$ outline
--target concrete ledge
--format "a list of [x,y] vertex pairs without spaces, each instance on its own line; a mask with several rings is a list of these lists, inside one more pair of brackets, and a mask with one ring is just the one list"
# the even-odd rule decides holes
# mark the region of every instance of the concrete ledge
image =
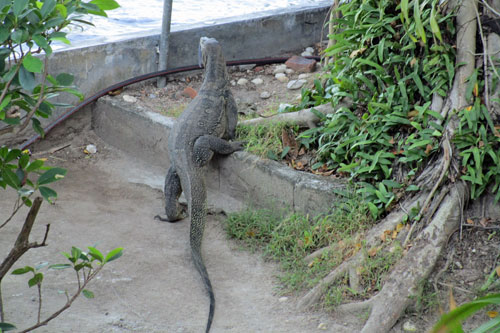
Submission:
[[[219,192],[246,204],[258,207],[279,208],[288,209],[314,215],[326,211],[336,199],[334,189],[345,188],[346,183],[341,180],[333,180],[323,177],[303,172],[293,170],[277,162],[270,160],[264,160],[245,152],[237,152],[229,156],[215,158],[207,169],[207,185],[211,191]],[[167,148],[167,142],[169,133],[175,120],[125,102],[120,99],[106,96],[93,105],[92,112],[92,122],[95,132],[106,142],[129,154],[137,157],[152,165],[159,166],[167,170],[169,163]]]

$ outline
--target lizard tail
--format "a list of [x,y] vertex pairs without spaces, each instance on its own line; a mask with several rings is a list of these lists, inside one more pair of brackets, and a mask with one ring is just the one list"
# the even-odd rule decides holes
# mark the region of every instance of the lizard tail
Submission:
[[[215,308],[215,298],[210,279],[201,254],[201,246],[205,227],[206,213],[206,191],[204,179],[200,177],[188,177],[188,181],[190,185],[186,194],[191,204],[190,209],[191,222],[190,231],[190,243],[193,262],[202,279],[210,299],[210,303],[208,319],[206,328],[206,332],[208,333],[212,324]],[[200,171],[195,169],[194,173],[198,172]]]
[[192,248],[192,256],[194,264],[200,275],[203,281],[210,298],[210,302],[208,319],[206,329],[206,333],[208,333],[210,329],[213,320],[215,308],[215,298],[211,283],[205,266],[200,252]]

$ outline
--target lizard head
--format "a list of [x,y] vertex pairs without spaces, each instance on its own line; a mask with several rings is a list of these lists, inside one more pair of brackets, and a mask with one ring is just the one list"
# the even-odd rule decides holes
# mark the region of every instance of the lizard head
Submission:
[[198,56],[199,65],[200,67],[205,66],[206,66],[208,58],[209,55],[216,56],[222,55],[222,51],[221,47],[219,43],[216,39],[207,37],[201,37],[200,40]]

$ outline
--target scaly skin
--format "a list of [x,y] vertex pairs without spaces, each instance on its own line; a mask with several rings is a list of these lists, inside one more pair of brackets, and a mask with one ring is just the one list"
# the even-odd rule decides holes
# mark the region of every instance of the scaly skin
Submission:
[[170,134],[168,147],[171,163],[165,181],[166,217],[156,216],[163,221],[175,222],[185,217],[184,210],[177,200],[183,190],[188,203],[188,212],[191,217],[190,242],[193,261],[204,282],[210,298],[210,306],[206,332],[210,330],[215,308],[215,300],[210,280],[201,255],[201,248],[206,216],[206,200],[205,167],[215,153],[222,154],[229,154],[243,148],[243,144],[239,142],[230,142],[226,140],[234,138],[237,120],[237,107],[229,86],[227,70],[221,47],[215,39],[203,37],[200,40],[200,50],[205,71],[203,83],[198,94],[188,106],[176,122]]

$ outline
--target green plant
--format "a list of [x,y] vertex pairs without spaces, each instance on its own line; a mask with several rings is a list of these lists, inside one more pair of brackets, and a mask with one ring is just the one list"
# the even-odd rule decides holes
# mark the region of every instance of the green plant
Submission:
[[272,123],[270,124],[266,124],[254,126],[248,125],[238,125],[236,133],[237,140],[247,142],[246,150],[258,156],[276,160],[283,159],[291,148],[283,145],[282,140],[283,131],[289,129],[296,134],[298,133],[298,126],[281,123]]
[[[248,209],[238,213],[230,214],[226,221],[226,230],[229,236],[241,240],[253,249],[261,249],[268,258],[279,261],[283,269],[280,279],[285,291],[299,290],[313,286],[334,267],[341,263],[345,256],[351,255],[356,251],[358,240],[357,236],[370,225],[373,221],[368,212],[367,204],[360,204],[359,196],[349,191],[350,194],[340,198],[334,205],[329,213],[314,217],[310,217],[295,213],[285,217],[271,210],[256,210]],[[309,263],[304,262],[304,257],[317,250],[333,246],[332,250],[324,251],[322,255]]]
[[[70,262],[70,264],[55,264],[48,267],[50,269],[63,269],[72,268],[76,273],[78,285],[77,291],[70,297],[66,290],[67,302],[60,309],[44,320],[41,320],[42,302],[42,284],[44,276],[40,270],[48,265],[48,263],[43,263],[35,267],[27,266],[13,270],[11,274],[16,275],[21,275],[32,272],[33,277],[28,280],[28,287],[37,286],[38,292],[38,312],[36,324],[28,328],[23,330],[24,333],[45,325],[64,311],[69,308],[76,298],[81,294],[88,298],[94,298],[94,293],[86,288],[89,282],[97,276],[97,275],[106,264],[121,257],[123,253],[123,248],[117,248],[111,251],[105,256],[100,251],[93,247],[88,247],[89,251],[85,252],[73,246],[70,253],[63,252],[63,254]],[[12,324],[8,324],[7,327],[15,328]]]
[[[342,98],[348,97],[356,103],[350,108],[341,108],[336,113],[322,117],[322,126],[301,133],[299,139],[302,145],[317,147],[316,168],[326,164],[328,168],[350,176],[354,180],[363,182],[361,190],[372,205],[372,214],[377,217],[391,206],[396,197],[395,192],[416,189],[410,186],[414,176],[438,148],[438,143],[442,135],[444,118],[438,113],[430,110],[430,98],[434,93],[444,96],[451,85],[454,74],[454,51],[451,44],[445,43],[454,35],[453,15],[442,16],[437,1],[423,3],[402,1],[399,5],[395,2],[386,0],[376,1],[355,0],[341,4],[337,10],[343,15],[334,21],[338,31],[329,37],[335,40],[334,45],[325,50],[325,55],[335,58],[324,78],[324,84],[316,80],[314,89],[302,93],[302,106],[312,106],[325,103],[337,104]],[[408,21],[408,6],[413,6],[415,22]],[[395,170],[402,170],[403,178],[394,179]]]
[[[494,294],[482,297],[464,304],[445,314],[443,314],[438,322],[434,327],[432,331],[434,333],[464,333],[461,323],[466,319],[485,307],[490,306],[498,307],[500,304],[500,294]],[[497,332],[500,330],[500,316],[497,315],[492,319],[486,322],[479,327],[473,330],[472,333]]]
[[[68,93],[83,99],[82,95],[73,85],[73,75],[66,73],[60,73],[54,76],[48,73],[48,60],[52,53],[52,43],[56,41],[65,43],[69,43],[66,37],[66,28],[73,24],[92,24],[83,19],[85,15],[90,14],[106,16],[105,10],[117,8],[118,4],[113,0],[93,0],[89,2],[78,0],[0,0],[0,94],[0,136],[18,140],[22,139],[20,134],[30,123],[35,132],[44,135],[40,119],[50,117],[55,107],[68,105],[52,102],[61,93]],[[29,152],[10,148],[2,144],[0,148],[0,188],[17,192],[17,198],[11,213],[7,211],[8,217],[1,216],[0,229],[7,225],[24,205],[31,208],[11,250],[5,257],[0,267],[0,284],[7,273],[19,258],[30,249],[45,246],[50,225],[47,225],[45,235],[42,242],[30,242],[29,237],[43,199],[52,204],[57,197],[57,193],[48,185],[64,177],[67,171],[63,168],[46,166],[44,160],[31,158]],[[99,272],[101,267],[94,269],[91,262],[98,260],[101,266],[115,258],[103,258],[97,250],[90,250],[91,259],[80,251],[79,259],[74,259],[74,269],[83,273],[84,285]],[[30,287],[36,285],[40,288],[44,277],[39,267],[27,266],[12,272],[16,275],[32,272],[33,276],[28,283]],[[4,307],[0,295],[0,330],[13,329],[13,325],[4,322]],[[49,318],[49,321],[70,306],[70,302],[64,309]],[[91,292],[83,291],[86,296],[91,296]],[[41,324],[39,312],[37,325]],[[80,290],[74,297],[79,296]]]

